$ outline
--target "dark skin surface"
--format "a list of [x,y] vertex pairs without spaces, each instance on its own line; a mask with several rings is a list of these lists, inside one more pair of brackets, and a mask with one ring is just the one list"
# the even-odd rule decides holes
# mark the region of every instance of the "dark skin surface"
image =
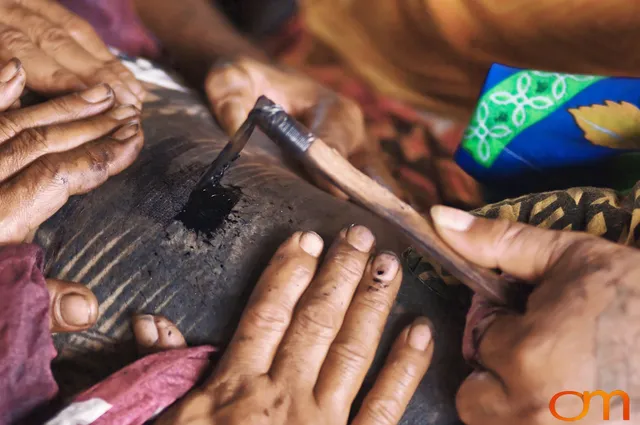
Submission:
[[[146,142],[138,160],[128,170],[87,195],[73,199],[38,231],[35,241],[47,249],[47,275],[82,282],[95,292],[100,303],[101,316],[96,327],[81,335],[55,339],[61,355],[54,365],[54,371],[63,391],[67,393],[92,384],[136,358],[129,340],[130,317],[135,313],[160,314],[175,322],[190,344],[206,343],[225,344],[231,336],[253,285],[280,243],[296,230],[314,230],[327,240],[352,223],[367,225],[377,236],[376,249],[402,252],[407,245],[394,230],[359,207],[331,196],[292,172],[274,144],[260,136],[254,137],[221,181],[223,188],[237,187],[241,195],[231,211],[223,214],[222,224],[209,236],[200,235],[175,218],[186,204],[191,190],[204,170],[227,140],[210,116],[207,107],[199,103],[193,95],[154,89],[151,94],[159,98],[145,105],[143,120]],[[409,407],[403,423],[409,424],[448,425],[457,423],[454,403],[455,393],[467,370],[461,357],[460,343],[465,311],[462,303],[446,299],[405,269],[405,276],[373,368],[379,368],[381,357],[402,328],[418,315],[426,315],[434,324],[436,344],[431,368]],[[367,378],[364,389],[373,382]]]

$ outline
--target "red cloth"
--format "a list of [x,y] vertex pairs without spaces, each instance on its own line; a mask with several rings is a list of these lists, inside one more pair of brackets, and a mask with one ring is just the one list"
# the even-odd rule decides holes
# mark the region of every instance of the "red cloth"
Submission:
[[[56,355],[51,336],[49,310],[50,299],[42,269],[44,263],[42,250],[38,246],[25,244],[0,248],[0,425],[23,424],[30,418],[39,417],[57,394],[58,388],[50,369],[51,362]],[[215,349],[209,346],[167,351],[148,356],[130,365],[78,396],[71,405],[66,408],[47,424],[53,425],[83,424],[108,425],[141,425],[182,396],[197,383],[209,364],[209,356]]]
[[90,424],[95,425],[141,425],[151,418],[158,412],[166,408],[192,388],[209,364],[209,356],[215,350],[209,346],[173,350],[157,353],[143,358],[116,373],[93,387],[76,398],[70,407],[72,408],[76,403],[98,398],[113,406],[107,412]]
[[56,353],[50,334],[49,295],[44,278],[41,271],[43,266],[43,254],[40,248],[34,245],[5,246],[0,252],[0,424],[23,423],[24,418],[34,410],[46,404],[56,395],[58,388],[50,369],[50,364]]
[[135,11],[131,0],[59,0],[60,3],[89,22],[98,34],[107,45],[114,47],[131,56],[144,56],[150,58],[157,58],[160,53],[160,47],[158,42],[142,24]]

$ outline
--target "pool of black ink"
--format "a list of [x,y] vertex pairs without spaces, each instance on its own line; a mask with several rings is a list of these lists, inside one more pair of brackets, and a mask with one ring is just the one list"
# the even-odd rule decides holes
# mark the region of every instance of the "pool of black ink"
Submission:
[[181,212],[176,216],[176,220],[180,221],[189,229],[206,236],[210,236],[225,222],[240,199],[241,193],[240,189],[232,186],[210,185],[192,192],[187,203]]

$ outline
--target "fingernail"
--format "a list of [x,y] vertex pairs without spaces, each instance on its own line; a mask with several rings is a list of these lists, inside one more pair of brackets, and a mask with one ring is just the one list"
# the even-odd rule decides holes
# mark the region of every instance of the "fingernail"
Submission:
[[400,268],[398,257],[394,253],[388,252],[383,252],[375,258],[372,264],[371,271],[374,279],[377,279],[386,282],[393,280],[397,275]]
[[430,322],[427,318],[420,317],[414,321],[409,332],[408,338],[408,342],[411,347],[417,350],[421,351],[425,351],[429,346],[432,339],[432,334]]
[[154,316],[150,315],[140,315],[134,317],[133,322],[134,332],[136,336],[136,340],[143,346],[153,346],[158,341],[159,337],[158,328],[156,324]]
[[11,59],[0,71],[0,83],[7,83],[13,79],[18,73],[22,66],[20,61],[16,59]]
[[372,248],[375,241],[375,237],[368,228],[360,225],[353,225],[347,230],[346,237],[346,241],[351,245],[358,250],[362,252],[369,252]]
[[97,103],[105,100],[113,96],[113,91],[108,85],[104,84],[99,85],[91,88],[80,93],[81,97],[88,102],[93,103]]
[[138,115],[139,113],[138,109],[133,105],[122,105],[124,106],[119,106],[111,110],[109,113],[110,116],[118,120],[122,120],[133,117]]
[[133,122],[126,124],[119,128],[111,137],[118,140],[125,140],[130,138],[138,133],[140,126],[138,122]]
[[440,227],[456,231],[467,231],[475,219],[473,215],[461,210],[441,205],[436,205],[431,208],[431,216],[435,224]]
[[90,323],[92,315],[92,303],[83,296],[79,294],[72,293],[70,294],[63,295],[60,301],[60,314],[65,323],[72,326],[85,326]]
[[321,237],[316,233],[311,231],[307,231],[301,235],[299,242],[300,247],[307,253],[313,257],[318,258],[322,252],[323,248],[323,241]]

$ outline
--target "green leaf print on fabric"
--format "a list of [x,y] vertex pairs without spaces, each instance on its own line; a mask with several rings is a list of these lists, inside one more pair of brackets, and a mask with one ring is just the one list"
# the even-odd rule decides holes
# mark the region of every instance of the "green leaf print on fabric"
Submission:
[[462,140],[462,147],[472,155],[476,162],[485,167],[489,168],[508,144],[524,130],[542,120],[580,92],[604,77],[552,73],[526,70],[516,73],[498,84],[483,95],[480,100],[470,124]]

